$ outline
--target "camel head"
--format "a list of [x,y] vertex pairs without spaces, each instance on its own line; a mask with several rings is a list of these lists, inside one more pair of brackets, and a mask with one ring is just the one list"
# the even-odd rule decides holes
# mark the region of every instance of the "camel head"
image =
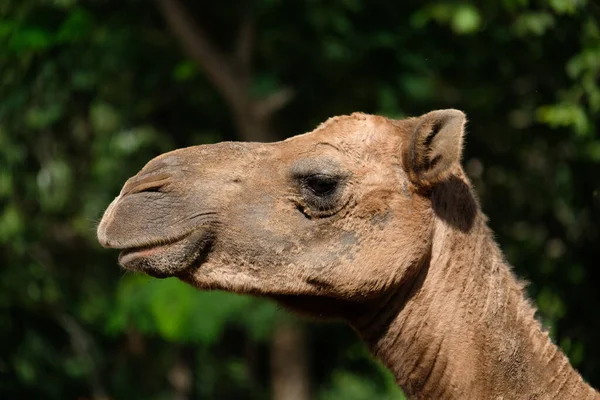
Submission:
[[156,277],[174,276],[202,289],[215,289],[271,297],[299,310],[314,314],[342,314],[334,305],[369,301],[375,299],[413,277],[430,251],[435,210],[433,194],[440,184],[454,179],[468,185],[460,166],[465,116],[458,110],[439,110],[414,118],[395,120],[360,113],[332,118],[312,132],[275,143],[223,143],[185,148],[166,153],[150,161],[141,171],[126,182],[120,194],[108,207],[98,228],[98,239],[103,246],[122,250],[118,261],[125,269],[143,272]]

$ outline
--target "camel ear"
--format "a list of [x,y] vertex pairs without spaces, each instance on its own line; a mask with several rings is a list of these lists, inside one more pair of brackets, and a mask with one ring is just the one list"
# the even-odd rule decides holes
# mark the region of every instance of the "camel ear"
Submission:
[[411,181],[418,186],[431,186],[447,178],[453,165],[461,161],[464,129],[466,117],[462,111],[452,109],[433,111],[417,118],[414,125],[414,129],[402,145],[402,154],[403,166]]

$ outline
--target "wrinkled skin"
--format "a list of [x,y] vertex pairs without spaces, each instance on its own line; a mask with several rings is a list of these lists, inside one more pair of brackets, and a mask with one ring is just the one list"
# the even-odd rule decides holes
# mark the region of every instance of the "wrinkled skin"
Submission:
[[[221,289],[249,294],[319,296],[356,301],[375,297],[400,283],[426,252],[431,226],[432,210],[426,199],[412,192],[401,158],[402,143],[415,125],[415,120],[391,121],[382,117],[355,114],[332,119],[313,132],[276,143],[225,143],[184,148],[156,157],[126,183],[121,193],[108,208],[98,230],[99,241],[106,247],[124,249],[118,261],[124,268],[144,272],[157,277],[176,276],[203,289]],[[454,118],[464,118],[459,111]]]

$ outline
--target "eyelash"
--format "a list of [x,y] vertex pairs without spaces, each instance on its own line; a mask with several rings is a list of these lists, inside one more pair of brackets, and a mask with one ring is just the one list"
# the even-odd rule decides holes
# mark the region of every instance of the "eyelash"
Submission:
[[[327,217],[336,213],[338,208],[336,205],[339,201],[339,196],[336,196],[340,181],[340,178],[323,175],[312,175],[302,178],[300,184],[301,190],[306,207],[302,207],[303,214],[308,217]],[[310,187],[320,183],[331,184],[331,188],[325,191],[320,192],[313,187]],[[312,184],[311,186],[311,180],[313,180]]]
[[324,197],[334,193],[338,185],[338,180],[332,177],[320,175],[314,175],[308,177],[303,180],[303,186],[307,189],[311,191],[314,195],[320,197]]

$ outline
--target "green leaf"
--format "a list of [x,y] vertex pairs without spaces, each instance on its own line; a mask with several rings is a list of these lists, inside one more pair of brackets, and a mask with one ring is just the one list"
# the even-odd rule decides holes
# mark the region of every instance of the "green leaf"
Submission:
[[589,159],[595,162],[600,162],[600,140],[596,140],[586,144],[586,152]]
[[452,27],[455,32],[461,34],[470,34],[478,31],[481,25],[481,16],[478,10],[474,6],[468,5],[460,5],[454,12],[452,19]]
[[10,243],[14,237],[20,234],[23,228],[25,228],[24,221],[22,216],[18,209],[13,205],[9,203],[2,211],[0,215],[0,243]]
[[17,26],[15,22],[10,20],[3,20],[5,21],[0,20],[0,39],[4,39],[10,36],[13,32]]
[[572,14],[576,12],[578,6],[583,5],[586,1],[564,0],[548,0],[550,7],[558,14]]
[[48,127],[58,121],[62,117],[63,113],[63,109],[62,105],[58,102],[54,102],[44,107],[39,106],[35,106],[29,109],[25,117],[26,122],[30,128],[36,129],[40,129]]
[[64,160],[59,158],[55,158],[44,164],[39,171],[37,177],[37,185],[39,192],[39,199],[41,207],[48,212],[53,212],[58,211],[64,208],[68,201],[71,193],[72,177],[73,172],[70,165]]
[[93,19],[91,14],[83,9],[79,8],[71,11],[65,21],[61,24],[56,37],[57,41],[70,43],[84,40],[91,35],[93,24]]
[[589,134],[590,130],[589,121],[584,109],[578,105],[570,103],[561,103],[559,104],[551,105],[539,107],[536,112],[537,119],[541,122],[545,123],[552,127],[572,127],[576,133],[583,136]]
[[407,94],[417,100],[424,100],[429,98],[434,95],[435,91],[434,87],[434,83],[430,77],[421,75],[407,75],[402,78],[401,82],[402,88]]
[[[600,41],[597,45],[599,46],[587,48],[568,61],[566,69],[568,74],[571,79],[576,79],[586,71],[590,71],[596,74],[600,71]],[[596,84],[599,81],[595,80]]]
[[76,4],[78,0],[51,0],[54,5],[61,8],[68,8],[72,7]]
[[173,76],[174,80],[179,82],[186,81],[193,78],[198,72],[198,66],[193,62],[188,60],[178,63],[173,70]]
[[113,106],[105,102],[95,102],[90,109],[90,121],[93,128],[97,133],[103,134],[112,133],[118,130],[121,125],[121,119],[119,114]]
[[518,16],[513,24],[513,28],[518,36],[523,36],[530,35],[541,36],[547,32],[551,28],[553,28],[555,23],[553,15],[548,12],[530,12],[528,13],[524,13]]
[[51,33],[41,28],[29,27],[13,31],[13,34],[10,38],[10,47],[14,50],[19,52],[28,51],[37,51],[46,50],[55,42]]
[[190,292],[191,288],[182,285],[184,284],[173,279],[163,281],[159,284],[152,284],[153,290],[148,306],[156,325],[157,331],[162,337],[169,341],[186,340],[188,337],[185,330],[189,323],[189,319],[192,315],[193,300],[193,296]]

